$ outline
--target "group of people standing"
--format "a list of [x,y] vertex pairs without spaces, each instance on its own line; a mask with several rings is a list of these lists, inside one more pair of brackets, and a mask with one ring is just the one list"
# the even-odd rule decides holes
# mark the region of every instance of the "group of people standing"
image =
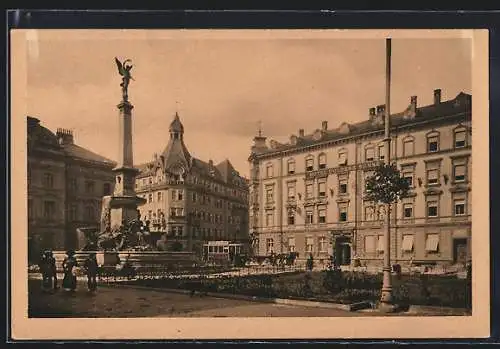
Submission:
[[[51,250],[46,250],[41,258],[39,265],[42,276],[42,288],[44,291],[57,290],[58,288],[57,271],[56,261]],[[74,251],[71,250],[67,252],[62,264],[64,275],[62,282],[62,288],[69,291],[74,292],[77,286],[76,268],[79,266]],[[97,261],[95,252],[91,252],[86,259],[83,266],[87,276],[87,285],[89,291],[95,291],[97,287],[98,262]]]

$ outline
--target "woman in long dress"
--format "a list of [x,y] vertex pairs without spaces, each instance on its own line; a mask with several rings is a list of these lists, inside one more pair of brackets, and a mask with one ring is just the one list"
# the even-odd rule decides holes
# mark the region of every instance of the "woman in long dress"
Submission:
[[64,260],[62,265],[64,271],[63,288],[67,290],[74,291],[76,290],[77,280],[75,273],[75,267],[77,267],[77,261],[74,256],[75,252],[73,251],[68,251],[67,256]]

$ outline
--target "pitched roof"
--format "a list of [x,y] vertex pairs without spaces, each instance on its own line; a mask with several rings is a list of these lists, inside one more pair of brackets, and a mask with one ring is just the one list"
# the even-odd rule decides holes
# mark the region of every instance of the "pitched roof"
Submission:
[[64,144],[63,149],[66,155],[72,157],[86,161],[102,163],[111,166],[115,166],[116,162],[112,160],[106,158],[89,150],[75,144]]
[[[361,135],[372,132],[380,131],[384,129],[384,123],[376,124],[370,120],[367,120],[352,124],[348,124],[349,129],[348,133],[342,132],[341,128],[347,124],[343,123],[339,128],[323,131],[323,136],[319,139],[314,139],[314,133],[305,135],[297,138],[296,144],[287,143],[285,144],[274,142],[275,147],[260,150],[257,155],[269,154],[281,151],[294,149],[330,141],[340,140],[344,138]],[[454,99],[442,102],[436,105],[434,104],[417,108],[415,118],[409,118],[405,117],[406,111],[394,114],[391,114],[391,127],[396,127],[409,126],[416,123],[440,118],[440,117],[452,115],[464,112],[470,107],[471,95],[460,92]]]

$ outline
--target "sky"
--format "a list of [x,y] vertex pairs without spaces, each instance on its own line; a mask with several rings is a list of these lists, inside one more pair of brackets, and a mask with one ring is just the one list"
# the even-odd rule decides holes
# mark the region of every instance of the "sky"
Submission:
[[[252,141],[261,121],[263,135],[284,143],[302,127],[308,134],[321,127],[322,120],[328,121],[329,128],[337,127],[343,122],[353,123],[367,119],[369,108],[385,102],[385,41],[383,37],[368,38],[316,35],[282,35],[274,37],[267,31],[248,36],[240,35],[187,35],[185,31],[108,31],[38,30],[27,33],[27,115],[39,118],[44,126],[54,131],[60,127],[72,130],[77,144],[111,159],[117,159],[118,145],[118,105],[121,97],[120,79],[114,60],[115,56],[122,60],[130,58],[133,65],[131,72],[134,79],[129,86],[129,98],[133,106],[133,133],[134,163],[139,164],[151,160],[155,152],[160,153],[169,141],[168,127],[177,110],[184,125],[186,146],[192,155],[206,161],[212,159],[216,164],[228,158],[242,175],[248,176],[249,166],[247,161]],[[434,89],[441,88],[443,100],[451,99],[461,92],[471,93],[471,39],[454,37],[430,38],[392,38],[391,112],[399,112],[407,107],[413,94],[418,96],[418,105],[432,104]]]

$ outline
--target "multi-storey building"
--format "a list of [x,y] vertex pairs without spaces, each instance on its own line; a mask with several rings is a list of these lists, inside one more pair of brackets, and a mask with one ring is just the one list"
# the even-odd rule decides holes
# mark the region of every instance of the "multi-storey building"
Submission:
[[[250,231],[257,237],[256,244],[260,255],[297,251],[301,260],[312,253],[315,259],[325,261],[335,256],[338,263],[346,265],[357,259],[365,265],[382,265],[384,250],[384,211],[382,206],[365,199],[365,179],[384,158],[384,123],[385,105],[369,109],[368,120],[353,124],[343,123],[336,129],[328,129],[327,121],[322,122],[322,127],[307,136],[302,128],[297,135],[291,135],[289,144],[281,144],[271,139],[268,146],[263,135],[256,136],[249,160],[251,167],[250,204]],[[471,96],[462,92],[449,101],[441,101],[441,90],[434,90],[434,104],[417,107],[417,96],[412,96],[407,110],[391,115],[391,159],[411,185],[411,194],[391,208],[391,261],[402,264],[413,263],[461,264],[471,256]]]
[[114,177],[112,170],[114,162],[75,144],[72,131],[60,129],[55,134],[41,125],[39,120],[28,116],[27,121],[28,155],[27,166],[28,202],[28,236],[29,256],[31,260],[36,260],[41,250],[49,248],[55,250],[72,249],[77,248],[77,227],[98,227],[100,216],[102,196],[111,193],[113,189]]
[[203,243],[213,240],[225,240],[248,244],[248,182],[236,171],[228,160],[215,165],[212,160],[205,162],[192,156],[184,143],[184,128],[177,113],[169,127],[170,139],[164,150],[159,156],[155,154],[152,161],[137,166],[141,171],[136,178],[135,188],[137,195],[146,199],[146,203],[139,208],[143,222],[148,220],[152,235],[167,234],[168,240],[180,243],[183,249],[201,253]]

